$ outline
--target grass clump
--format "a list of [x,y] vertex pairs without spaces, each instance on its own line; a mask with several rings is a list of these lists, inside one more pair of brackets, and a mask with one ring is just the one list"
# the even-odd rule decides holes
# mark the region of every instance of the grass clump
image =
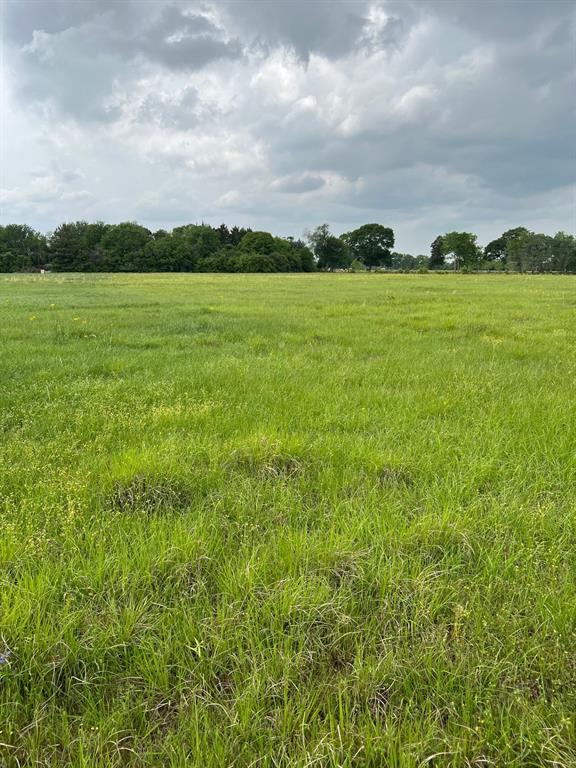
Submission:
[[141,475],[135,475],[127,484],[117,480],[111,495],[110,504],[113,511],[117,511],[121,513],[133,513],[140,512],[150,514],[165,511],[178,511],[183,512],[191,505],[191,496],[187,488],[182,484],[170,478]]
[[286,451],[279,442],[262,437],[233,450],[229,459],[226,463],[227,468],[261,480],[288,480],[302,474],[306,469],[306,461],[302,457]]
[[383,466],[378,471],[378,479],[383,485],[394,486],[403,486],[410,487],[415,483],[409,470],[401,467],[387,466]]

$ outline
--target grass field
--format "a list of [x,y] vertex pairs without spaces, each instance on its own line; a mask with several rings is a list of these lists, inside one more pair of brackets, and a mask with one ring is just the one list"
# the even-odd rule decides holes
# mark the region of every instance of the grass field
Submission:
[[109,768],[118,766],[415,768],[419,766],[576,766],[576,277],[430,275],[232,275],[0,276],[0,765],[4,768],[31,766]]

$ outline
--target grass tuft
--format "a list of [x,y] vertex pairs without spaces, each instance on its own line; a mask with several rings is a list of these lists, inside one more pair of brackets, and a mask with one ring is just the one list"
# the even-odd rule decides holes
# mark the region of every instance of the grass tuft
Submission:
[[171,478],[150,477],[145,475],[136,475],[128,483],[117,482],[112,492],[110,500],[110,508],[121,513],[142,513],[151,514],[170,511],[184,513],[190,506],[192,498],[186,486]]

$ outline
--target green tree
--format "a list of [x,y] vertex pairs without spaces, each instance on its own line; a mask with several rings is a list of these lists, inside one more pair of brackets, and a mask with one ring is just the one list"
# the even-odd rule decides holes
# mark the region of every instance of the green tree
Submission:
[[523,243],[523,239],[532,234],[527,232],[527,234],[509,241],[506,245],[505,252],[505,259],[507,270],[515,272],[521,272],[523,267],[522,251]]
[[279,249],[276,240],[280,241],[280,238],[274,238],[270,233],[262,231],[250,231],[243,236],[238,246],[239,250],[243,252],[261,254],[270,254],[274,251]]
[[170,234],[166,233],[159,236],[155,232],[154,239],[150,240],[145,244],[142,258],[140,262],[143,271],[156,272],[170,272],[181,271],[181,263],[186,260],[187,251],[184,244]]
[[222,223],[216,230],[218,233],[220,238],[220,242],[223,247],[230,244],[230,232],[226,224]]
[[325,223],[320,225],[312,231],[305,231],[305,237],[309,244],[315,258],[318,259],[318,254],[322,249],[328,237],[332,236],[329,229],[329,225]]
[[444,238],[440,235],[432,242],[430,249],[431,253],[428,265],[430,269],[441,269],[445,264]]
[[483,255],[486,262],[505,261],[506,251],[506,242],[503,236],[491,241],[485,246]]
[[83,231],[82,240],[82,245],[86,261],[89,265],[88,269],[91,271],[101,271],[103,267],[102,260],[102,256],[101,241],[110,226],[100,221],[87,224]]
[[477,236],[471,233],[454,231],[448,233],[443,236],[443,254],[451,258],[455,271],[464,267],[470,268],[478,264],[481,253],[476,243]]
[[60,224],[50,237],[49,244],[50,266],[56,271],[62,271],[85,272],[96,271],[103,268],[100,242],[110,227],[102,222],[89,223],[84,220]]
[[26,271],[37,270],[45,267],[47,258],[47,242],[45,236],[25,224],[9,224],[0,227],[0,271]]
[[246,228],[234,226],[230,230],[229,235],[229,239],[227,244],[233,246],[238,246],[245,234],[252,231],[250,228]]
[[303,241],[299,239],[295,240],[293,237],[289,237],[282,241],[287,244],[289,248],[287,256],[291,266],[291,271],[299,271],[308,272],[315,271],[316,265],[313,254]]
[[394,245],[394,234],[392,229],[376,223],[364,224],[356,229],[343,235],[341,239],[345,242],[348,247],[351,259],[359,259],[369,270],[373,267],[381,267],[390,268],[392,263],[392,249]]
[[311,247],[318,268],[331,270],[335,269],[348,267],[351,261],[349,250],[345,242],[341,239],[334,236],[330,233],[328,224],[322,224],[314,230],[306,235]]
[[318,259],[318,268],[323,269],[330,269],[328,270],[347,268],[351,262],[349,250],[346,244],[339,237],[330,236],[324,244],[324,247]]
[[355,259],[351,262],[350,267],[350,271],[356,273],[361,272],[365,272],[367,269],[365,265],[360,260],[356,259]]
[[278,266],[274,259],[272,254],[239,251],[234,259],[235,271],[242,272],[269,273],[278,272]]
[[71,222],[59,225],[51,235],[49,244],[51,269],[61,272],[86,271],[88,267],[88,261],[84,254],[82,234],[87,222]]
[[16,259],[13,253],[6,249],[4,250],[0,249],[0,273],[8,273],[16,271]]
[[416,267],[416,258],[410,254],[394,252],[392,255],[392,268],[396,270],[403,271],[408,271]]
[[207,225],[202,224],[200,225],[187,225],[173,229],[172,234],[173,238],[178,242],[179,248],[179,271],[193,271],[199,260],[205,259],[216,254],[222,248],[220,234],[217,230]]
[[512,271],[527,272],[543,272],[553,270],[554,259],[553,238],[543,234],[526,231],[518,237],[509,241],[506,248],[508,269]]
[[144,251],[146,244],[152,240],[152,233],[144,227],[134,222],[125,222],[109,227],[103,236],[100,245],[102,253],[102,264],[107,271],[138,271],[144,262]]
[[560,230],[552,239],[553,263],[553,268],[555,271],[568,272],[576,272],[576,237]]
[[525,271],[538,272],[544,272],[551,271],[553,267],[553,238],[545,234],[537,233],[526,239],[524,247],[524,255]]
[[297,254],[300,260],[300,269],[304,272],[312,272],[316,270],[316,263],[312,251],[301,241],[299,240],[294,242],[294,253]]
[[498,261],[505,262],[507,257],[507,247],[508,243],[518,239],[529,232],[525,227],[518,227],[506,231],[498,238],[488,243],[484,249],[484,260],[490,262]]

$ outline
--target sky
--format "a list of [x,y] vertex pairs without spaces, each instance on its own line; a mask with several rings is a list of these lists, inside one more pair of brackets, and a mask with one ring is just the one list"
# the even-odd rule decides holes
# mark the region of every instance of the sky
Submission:
[[154,230],[195,222],[236,224],[296,237],[326,221],[337,235],[369,221],[393,227],[399,252],[426,253],[436,235],[453,230],[475,231],[482,245],[511,227],[521,226],[551,234],[559,230],[576,232],[576,3],[566,0],[189,0],[2,0],[0,222],[27,223],[44,232],[68,220],[138,221]]

